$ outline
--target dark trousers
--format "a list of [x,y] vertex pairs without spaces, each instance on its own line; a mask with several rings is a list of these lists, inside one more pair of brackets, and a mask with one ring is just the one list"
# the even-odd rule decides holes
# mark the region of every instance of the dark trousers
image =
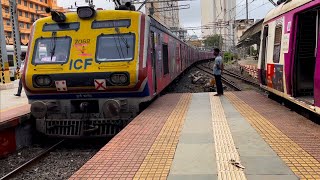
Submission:
[[22,81],[20,77],[19,81],[19,85],[17,93],[18,94],[20,95],[22,90]]
[[223,87],[221,77],[221,75],[214,75],[216,83],[217,91],[218,94],[223,94]]

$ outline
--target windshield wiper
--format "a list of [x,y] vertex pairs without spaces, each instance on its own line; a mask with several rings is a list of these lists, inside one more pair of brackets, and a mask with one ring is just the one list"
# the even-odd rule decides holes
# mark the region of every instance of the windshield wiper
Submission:
[[[124,57],[121,47],[120,41],[119,44],[120,46],[119,48],[118,45],[117,41],[114,34],[113,37],[118,53],[119,57],[122,58],[120,52],[121,49],[122,56]],[[118,49],[120,48],[120,50]]]
[[122,41],[125,45],[127,50],[127,54],[128,56],[128,51],[130,47],[128,43],[126,38],[123,37],[123,34],[121,34],[119,28],[116,27],[115,30],[117,32],[118,36],[118,39],[120,37]]
[[51,50],[50,48],[50,52],[51,60],[50,60],[52,63],[52,59],[55,53],[56,43],[56,32],[52,32],[53,41],[52,45],[53,43],[52,48]]

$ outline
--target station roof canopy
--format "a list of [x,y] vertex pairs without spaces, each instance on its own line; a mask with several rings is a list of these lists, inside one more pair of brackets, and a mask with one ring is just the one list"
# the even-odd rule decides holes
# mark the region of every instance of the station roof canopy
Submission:
[[242,36],[241,36],[238,44],[237,47],[244,47],[249,46],[255,44],[259,44],[260,42],[260,37],[261,33],[262,25],[264,21],[264,19],[261,19],[245,31]]

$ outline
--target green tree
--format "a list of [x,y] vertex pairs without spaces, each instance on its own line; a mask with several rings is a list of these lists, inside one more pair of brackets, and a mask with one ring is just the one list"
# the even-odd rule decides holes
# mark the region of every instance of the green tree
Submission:
[[231,52],[224,52],[223,57],[224,55],[224,61],[229,62],[227,61],[233,60],[234,56]]
[[216,35],[212,35],[207,37],[206,38],[204,41],[205,46],[208,47],[219,47],[221,48],[223,44],[223,39],[221,35],[215,34]]

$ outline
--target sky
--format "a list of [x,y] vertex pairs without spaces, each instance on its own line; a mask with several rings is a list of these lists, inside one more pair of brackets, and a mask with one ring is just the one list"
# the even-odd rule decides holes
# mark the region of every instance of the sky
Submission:
[[[200,0],[194,0],[192,1],[180,2],[179,1],[180,5],[186,4],[190,4],[190,8],[186,9],[180,10],[180,23],[182,27],[194,27],[201,26],[201,15]],[[249,18],[258,19],[262,19],[274,6],[267,0],[249,0]],[[236,19],[244,19],[246,11],[245,8],[245,4],[246,0],[236,0]],[[97,8],[110,9],[114,9],[114,4],[112,0],[93,0],[93,2]],[[74,8],[74,3],[77,2],[77,6],[86,5],[85,0],[57,0],[59,6],[62,6],[66,8],[72,5]],[[201,31],[199,30],[189,31],[188,32],[189,35],[197,35],[199,38],[201,35]]]

